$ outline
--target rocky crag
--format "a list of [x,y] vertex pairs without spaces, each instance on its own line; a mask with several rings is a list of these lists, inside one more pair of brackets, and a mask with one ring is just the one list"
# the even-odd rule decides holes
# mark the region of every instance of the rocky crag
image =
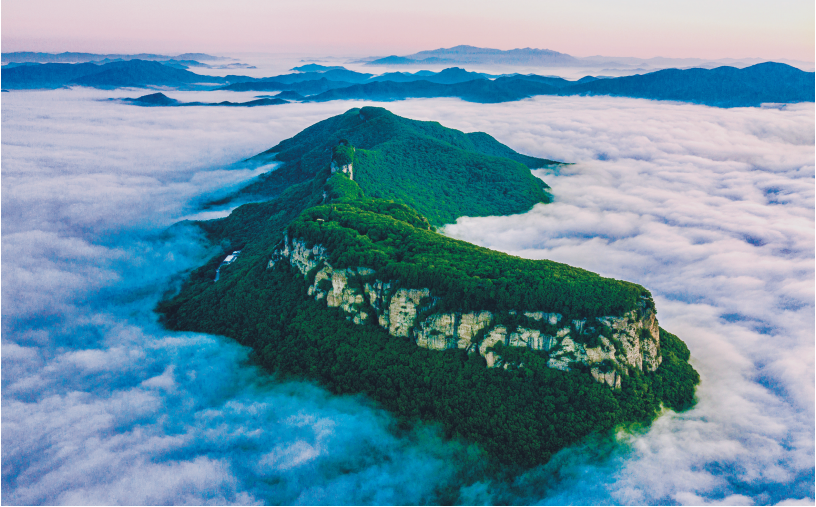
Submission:
[[336,269],[329,264],[329,251],[322,245],[308,246],[304,240],[287,236],[280,247],[274,251],[267,265],[268,270],[283,262],[287,262],[310,280],[308,295],[330,307],[340,307],[345,313],[347,319],[359,325],[374,323],[386,330],[391,336],[412,339],[418,346],[434,350],[458,348],[483,355],[489,367],[524,368],[523,364],[502,360],[501,347],[522,347],[548,353],[547,367],[564,370],[582,366],[588,368],[594,378],[614,388],[620,388],[622,375],[628,375],[631,369],[654,372],[662,362],[658,323],[650,302],[644,299],[638,308],[621,315],[566,321],[561,314],[548,312],[544,309],[527,309],[498,313],[485,310],[472,312],[434,312],[440,300],[426,288],[402,288],[394,281],[377,279],[375,270],[365,267]]

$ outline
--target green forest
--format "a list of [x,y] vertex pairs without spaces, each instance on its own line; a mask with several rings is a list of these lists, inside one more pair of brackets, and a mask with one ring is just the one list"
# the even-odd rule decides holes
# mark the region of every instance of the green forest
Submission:
[[[440,352],[420,348],[410,339],[393,337],[373,322],[361,326],[349,322],[342,310],[314,301],[306,292],[315,274],[304,276],[282,261],[269,270],[266,264],[286,234],[328,247],[334,268],[363,266],[375,268],[377,277],[404,287],[428,287],[440,299],[437,308],[461,311],[489,309],[506,314],[510,309],[560,312],[567,318],[614,315],[653,304],[649,292],[639,285],[611,279],[560,263],[522,259],[449,238],[435,232],[435,223],[405,199],[371,197],[371,184],[363,177],[359,184],[340,173],[330,175],[329,161],[353,161],[355,181],[360,170],[361,160],[373,154],[339,140],[354,137],[346,134],[330,147],[321,167],[311,179],[287,186],[275,200],[239,207],[227,218],[196,223],[223,252],[192,273],[178,294],[168,296],[157,308],[167,328],[225,335],[253,349],[254,361],[283,378],[315,380],[336,394],[364,393],[392,413],[405,428],[421,421],[441,424],[446,436],[478,444],[492,464],[505,468],[524,468],[547,462],[552,454],[594,432],[604,432],[621,425],[650,422],[665,407],[680,411],[692,406],[699,377],[689,363],[689,350],[678,337],[661,329],[662,365],[653,373],[630,371],[618,391],[595,381],[584,367],[565,372],[546,367],[547,352],[508,348],[502,352],[523,367],[487,368],[483,357],[457,349]],[[219,282],[213,282],[216,269],[228,253],[240,249],[238,260],[221,268]],[[298,149],[289,139],[276,147],[281,152]],[[446,210],[455,220],[464,207]],[[442,198],[434,197],[426,205],[436,206]]]
[[[458,216],[480,216],[503,215],[528,211],[534,204],[551,201],[546,184],[531,174],[529,169],[558,165],[555,161],[531,157],[517,153],[485,133],[466,133],[445,127],[436,122],[423,122],[400,117],[382,108],[364,107],[349,110],[345,113],[320,122],[251,159],[255,163],[280,162],[281,166],[243,189],[240,194],[258,196],[268,199],[277,196],[291,185],[312,179],[329,164],[338,146],[347,143],[354,147],[354,178],[371,197],[388,199],[410,205],[436,225],[453,222]],[[345,153],[343,160],[350,159]]]

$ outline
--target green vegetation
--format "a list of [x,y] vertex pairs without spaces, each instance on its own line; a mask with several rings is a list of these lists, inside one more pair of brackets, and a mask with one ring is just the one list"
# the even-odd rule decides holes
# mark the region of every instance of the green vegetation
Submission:
[[338,145],[332,149],[332,160],[340,167],[354,163],[354,156],[355,148],[345,139],[341,139]]
[[[290,238],[304,238],[309,245],[318,244],[326,246],[331,254],[331,265],[337,268],[364,266],[376,269],[378,279],[398,281],[396,285],[408,288],[430,288],[433,294],[442,298],[437,311],[476,311],[543,310],[561,313],[568,319],[622,314],[637,308],[642,296],[651,302],[650,293],[639,285],[602,277],[588,271],[552,261],[522,259],[443,236],[430,230],[424,218],[409,207],[378,199],[359,198],[361,191],[355,190],[356,184],[340,174],[335,174],[329,182],[333,195],[340,195],[329,203],[309,208],[288,227]],[[342,184],[344,192],[337,190]]]
[[408,339],[394,338],[377,326],[358,326],[348,322],[342,312],[306,297],[307,282],[283,262],[271,271],[259,263],[243,276],[221,281],[194,301],[174,301],[162,307],[170,327],[230,336],[255,349],[259,363],[285,377],[315,379],[335,393],[365,393],[408,425],[419,420],[441,422],[447,435],[478,443],[497,463],[526,468],[546,461],[555,452],[594,431],[604,431],[624,423],[650,420],[659,409],[660,400],[651,387],[664,372],[643,375],[637,372],[625,378],[622,389],[615,392],[582,371],[564,372],[547,368],[544,353],[514,349],[525,367],[518,369],[487,368],[483,357],[458,350],[439,352],[420,348]]
[[[625,313],[652,299],[643,287],[554,262],[525,260],[436,234],[431,221],[403,200],[368,197],[372,188],[381,188],[364,178],[359,185],[340,172],[330,175],[329,162],[353,162],[355,176],[376,166],[366,160],[393,154],[386,149],[366,150],[343,141],[326,148],[322,166],[313,178],[287,188],[276,200],[239,207],[228,217],[199,224],[213,243],[221,245],[223,253],[192,273],[180,293],[158,305],[164,324],[170,328],[226,335],[253,349],[256,362],[286,378],[316,380],[334,393],[364,393],[393,413],[404,427],[420,421],[440,422],[447,436],[478,443],[494,465],[516,469],[546,462],[558,450],[594,432],[603,432],[622,424],[650,422],[664,406],[680,410],[691,406],[699,376],[688,363],[689,351],[677,337],[661,330],[664,363],[653,373],[629,372],[618,391],[594,380],[582,364],[567,372],[547,368],[548,353],[496,345],[497,350],[513,368],[487,368],[483,357],[457,349],[440,352],[417,347],[412,340],[393,337],[373,322],[359,326],[348,321],[343,311],[313,300],[306,291],[314,275],[305,277],[283,261],[268,269],[271,254],[285,234],[328,247],[335,268],[364,266],[376,269],[376,277],[404,287],[429,288],[440,300],[434,310],[493,310],[499,323],[537,327],[551,334],[548,322],[536,322],[510,310],[558,311],[568,319]],[[279,152],[301,164],[309,155],[300,141],[279,144]],[[220,280],[214,284],[215,270],[227,253],[241,248],[237,261],[222,267]],[[580,338],[590,344],[609,332],[600,325],[594,334]],[[457,217],[463,206],[447,208],[447,216]],[[458,142],[473,141],[466,136],[452,136]],[[419,172],[415,166],[405,166],[407,172]],[[334,128],[320,123],[311,129]],[[432,131],[437,124],[421,124]]]
[[354,146],[354,178],[369,196],[388,199],[410,205],[436,225],[453,222],[457,217],[501,215],[525,212],[538,202],[549,202],[548,186],[530,173],[529,169],[558,164],[554,161],[521,155],[484,133],[465,134],[457,130],[449,129],[436,122],[424,122],[402,118],[382,108],[365,107],[351,110],[318,123],[256,157],[254,161],[278,161],[284,164],[241,191],[246,194],[274,197],[291,184],[311,179],[327,166],[338,148],[347,148],[341,140]]
[[663,361],[658,371],[662,373],[654,384],[654,390],[657,396],[662,399],[665,405],[673,410],[680,411],[690,408],[693,404],[695,387],[700,381],[699,375],[689,363],[690,352],[685,343],[676,336],[660,328],[660,338]]

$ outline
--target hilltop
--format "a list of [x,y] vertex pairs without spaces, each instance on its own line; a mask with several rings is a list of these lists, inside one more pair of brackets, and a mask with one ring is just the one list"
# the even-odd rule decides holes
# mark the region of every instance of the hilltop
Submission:
[[518,213],[529,210],[536,203],[549,201],[548,186],[530,174],[529,169],[554,165],[559,162],[519,154],[484,133],[466,133],[444,127],[436,122],[423,122],[400,117],[382,108],[367,107],[362,109],[354,109],[316,124],[251,159],[251,163],[262,164],[280,161],[282,165],[242,190],[242,194],[272,198],[292,184],[308,180],[321,172],[333,147],[344,139],[356,147],[355,179],[374,197],[389,199],[412,206],[437,225],[451,222],[460,216],[482,216]]
[[365,107],[320,122],[257,156],[264,161],[276,160],[284,164],[258,183],[276,191],[272,200],[240,206],[225,218],[195,223],[222,252],[191,274],[179,293],[159,304],[163,324],[172,329],[206,332],[228,336],[253,349],[256,362],[284,377],[315,380],[337,393],[364,393],[393,413],[404,428],[423,420],[441,423],[447,436],[476,444],[495,467],[515,469],[547,462],[556,451],[594,432],[608,432],[618,425],[650,422],[664,406],[680,411],[692,405],[699,376],[689,364],[689,351],[679,338],[659,327],[651,294],[644,287],[552,261],[522,259],[443,236],[433,227],[471,213],[504,214],[523,211],[549,199],[529,168],[555,162],[519,154],[484,133],[467,134],[432,123],[401,118],[384,109]]

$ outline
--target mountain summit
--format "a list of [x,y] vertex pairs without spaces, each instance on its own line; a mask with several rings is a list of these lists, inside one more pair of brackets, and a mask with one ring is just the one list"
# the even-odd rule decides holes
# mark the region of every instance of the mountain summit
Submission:
[[278,194],[270,201],[240,206],[228,217],[196,224],[222,252],[193,272],[179,293],[158,305],[164,323],[168,328],[226,335],[253,349],[256,362],[286,378],[311,378],[337,393],[364,393],[393,413],[403,428],[425,420],[441,424],[447,436],[473,443],[497,469],[534,466],[548,461],[555,452],[594,432],[607,432],[622,424],[651,421],[664,406],[680,411],[692,405],[699,376],[688,363],[689,351],[679,338],[659,327],[653,297],[644,287],[552,261],[523,259],[452,239],[436,232],[434,226],[467,214],[500,214],[524,211],[544,198],[543,185],[528,168],[555,163],[519,154],[484,133],[465,134],[433,122],[412,121],[380,108],[363,107],[320,122],[258,156],[284,164],[260,182],[260,187]]

